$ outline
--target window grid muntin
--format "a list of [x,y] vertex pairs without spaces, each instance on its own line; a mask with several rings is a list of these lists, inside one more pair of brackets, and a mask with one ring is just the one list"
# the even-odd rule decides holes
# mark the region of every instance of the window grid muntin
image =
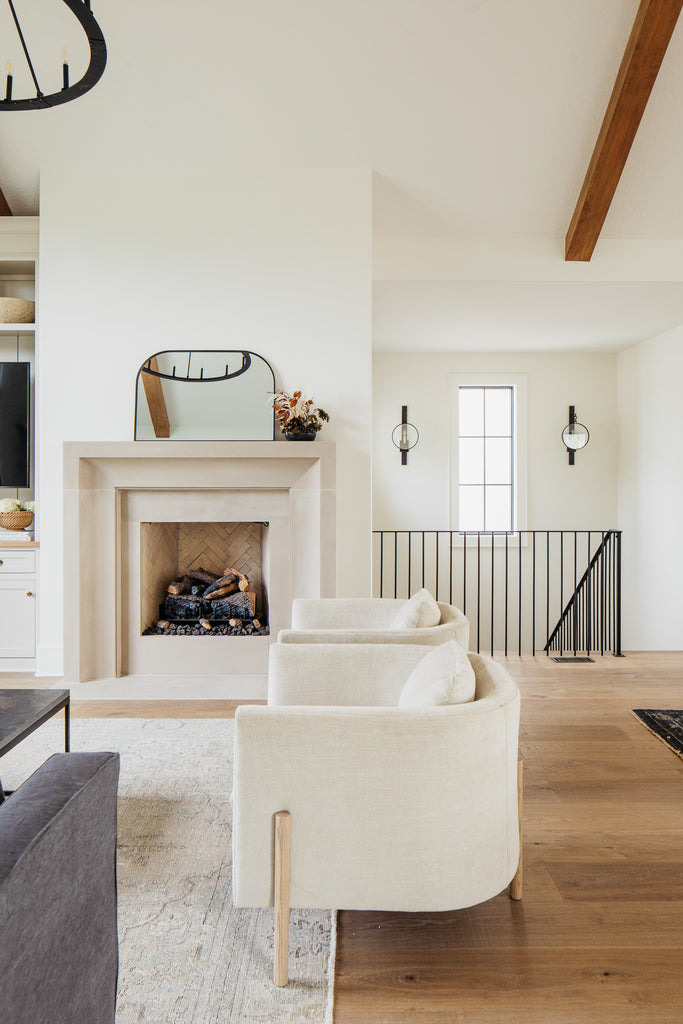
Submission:
[[[486,532],[486,490],[493,487],[510,487],[510,530],[500,532],[514,533],[515,529],[514,515],[515,501],[514,419],[514,387],[510,385],[458,385],[458,395],[463,391],[483,391],[483,434],[461,434],[460,414],[458,418],[458,440],[464,437],[484,440],[482,446],[483,454],[483,484],[463,484],[458,481],[458,488],[482,487],[483,491],[483,523],[482,532]],[[510,445],[510,484],[486,484],[486,439],[495,438],[509,439]],[[509,434],[486,435],[486,391],[507,391],[510,396],[510,430]],[[460,532],[463,532],[462,524],[459,524]]]

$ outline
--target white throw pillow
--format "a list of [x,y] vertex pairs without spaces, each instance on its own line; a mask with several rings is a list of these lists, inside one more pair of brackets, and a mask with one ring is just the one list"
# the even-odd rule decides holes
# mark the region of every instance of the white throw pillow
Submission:
[[466,652],[456,641],[450,641],[434,648],[413,670],[403,687],[398,703],[398,707],[430,707],[466,703],[474,700],[476,685],[475,674]]
[[437,603],[429,592],[423,588],[412,596],[400,609],[391,624],[390,629],[406,629],[428,627],[438,625],[441,619],[441,613]]

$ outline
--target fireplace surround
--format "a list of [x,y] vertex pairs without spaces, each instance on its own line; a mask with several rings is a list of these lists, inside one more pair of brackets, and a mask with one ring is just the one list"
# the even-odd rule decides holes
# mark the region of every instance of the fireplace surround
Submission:
[[[65,679],[74,683],[125,677],[264,675],[267,669],[268,646],[280,628],[288,628],[293,597],[334,596],[336,587],[336,464],[334,443],[315,441],[302,446],[279,442],[148,442],[67,442],[64,446],[64,617]],[[270,636],[142,636],[141,540],[145,523],[269,523],[262,536],[261,585],[267,594]]]

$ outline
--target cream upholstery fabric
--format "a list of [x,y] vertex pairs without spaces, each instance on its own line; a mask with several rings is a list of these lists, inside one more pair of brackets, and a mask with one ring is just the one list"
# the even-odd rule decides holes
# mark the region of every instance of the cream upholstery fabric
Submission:
[[474,700],[476,687],[475,673],[465,651],[454,640],[432,649],[413,670],[403,686],[398,703],[398,707],[415,707],[444,706],[469,702]]
[[391,629],[409,629],[430,627],[438,625],[441,619],[440,610],[434,598],[426,589],[422,588],[410,597],[399,610],[391,624]]
[[420,644],[436,645],[451,640],[457,640],[465,650],[469,645],[469,622],[460,610],[448,604],[437,602],[442,619],[437,626],[400,630],[392,628],[392,624],[401,608],[407,604],[406,600],[386,598],[323,598],[319,599],[294,599],[292,606],[292,629],[279,631],[278,641],[282,643],[341,643]]
[[[272,645],[268,707],[242,705],[236,713],[233,846],[234,898],[238,906],[272,905],[273,814],[280,809],[291,813],[291,906],[300,907],[436,911],[475,905],[502,891],[514,875],[519,857],[517,806],[517,748],[520,693],[505,669],[485,656],[469,655],[476,677],[476,699],[471,703],[442,708],[406,709],[395,707],[408,674],[425,657],[423,645],[306,645]],[[351,701],[374,706],[351,706]]]

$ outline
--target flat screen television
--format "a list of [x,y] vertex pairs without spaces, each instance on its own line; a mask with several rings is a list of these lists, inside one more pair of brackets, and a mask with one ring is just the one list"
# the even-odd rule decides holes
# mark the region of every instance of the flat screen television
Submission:
[[30,364],[26,362],[0,362],[0,487],[26,488],[30,486],[30,434],[29,425],[30,403]]

